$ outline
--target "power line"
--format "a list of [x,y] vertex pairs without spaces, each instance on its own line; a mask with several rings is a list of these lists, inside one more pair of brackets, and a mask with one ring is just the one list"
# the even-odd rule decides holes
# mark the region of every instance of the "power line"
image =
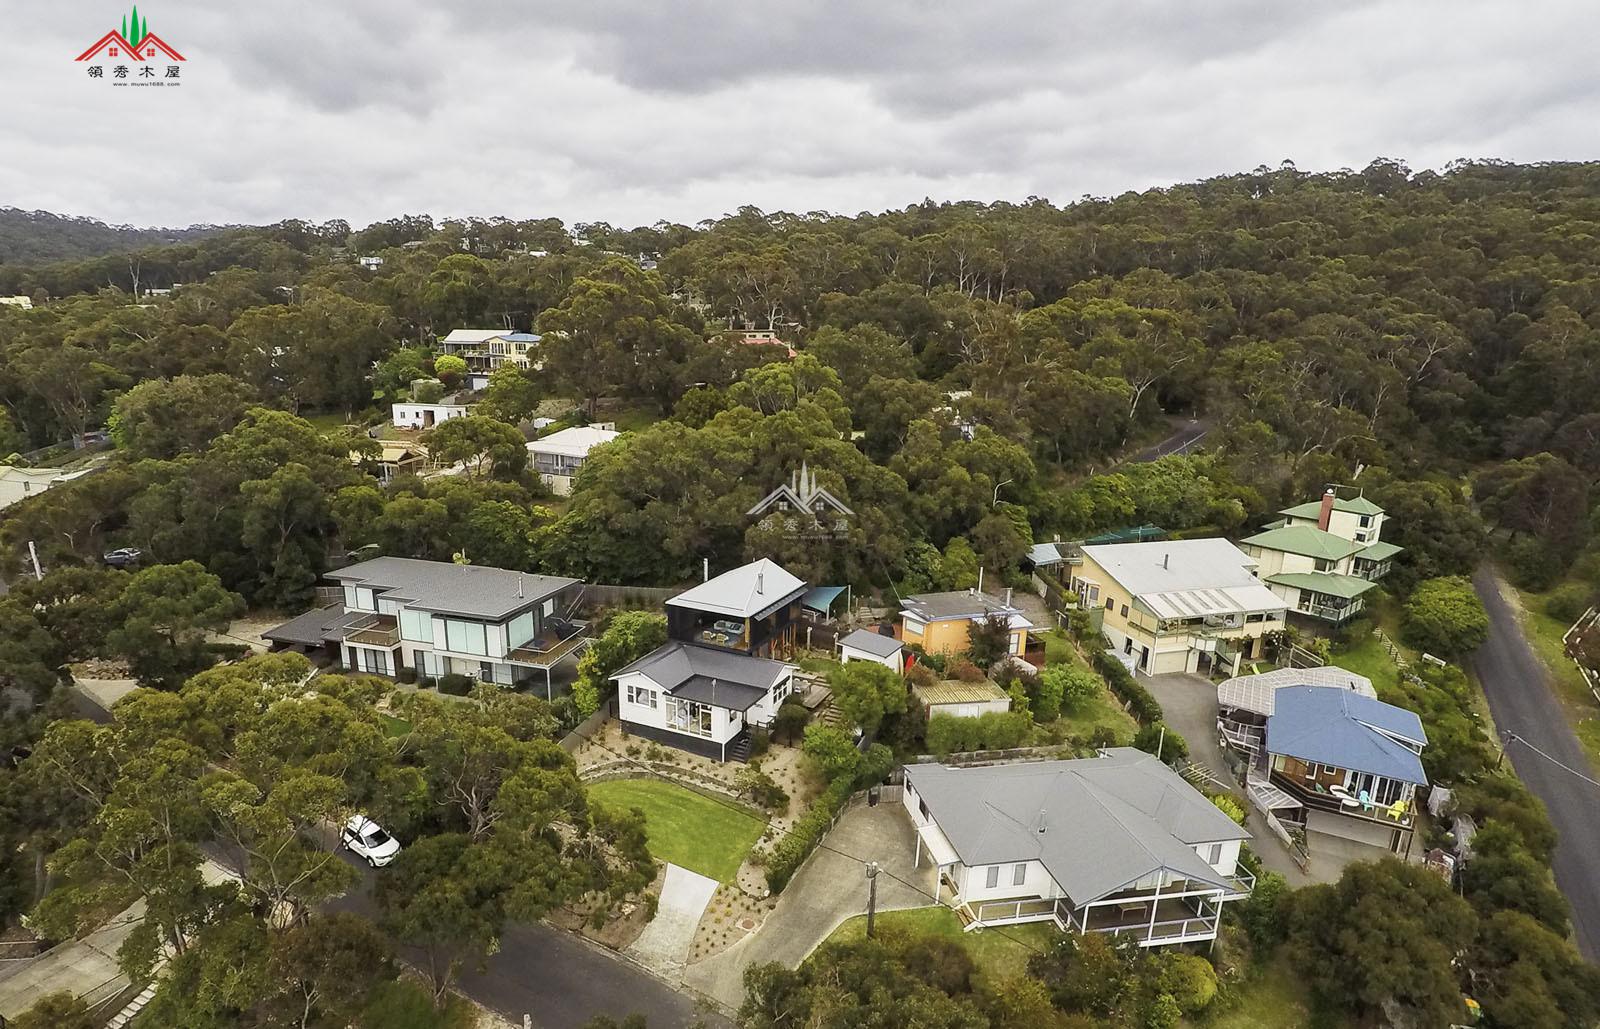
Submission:
[[1596,787],[1600,787],[1600,781],[1593,778],[1584,772],[1569,765],[1516,734],[1512,732],[1506,731],[1501,734],[1509,742],[1520,743],[1540,756],[1575,776]]

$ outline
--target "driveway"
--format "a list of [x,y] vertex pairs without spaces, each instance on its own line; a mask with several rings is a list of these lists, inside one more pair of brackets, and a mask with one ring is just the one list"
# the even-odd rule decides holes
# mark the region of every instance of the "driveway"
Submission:
[[[1203,676],[1190,673],[1165,673],[1152,676],[1139,675],[1138,679],[1161,705],[1165,723],[1183,736],[1189,747],[1190,760],[1208,769],[1221,781],[1231,786],[1235,781],[1224,758],[1217,739],[1217,699],[1216,686]],[[1241,794],[1236,787],[1231,792]]]
[[846,919],[865,912],[868,892],[865,870],[866,861],[879,861],[877,904],[879,911],[927,906],[935,900],[936,871],[928,859],[915,868],[916,837],[909,817],[898,801],[886,801],[876,808],[863,805],[848,810],[780,896],[777,904],[759,930],[720,953],[688,967],[684,982],[725,1005],[736,1008],[744,998],[743,974],[748,967],[773,961],[790,968],[796,967]]
[[29,1008],[42,996],[62,990],[91,1003],[105,1001],[130,985],[117,960],[118,948],[143,919],[145,904],[140,900],[82,939],[64,942],[29,962],[17,962],[0,983],[0,1018],[15,1018]]
[[708,904],[719,885],[716,880],[667,862],[656,914],[649,922],[642,933],[625,951],[633,959],[672,980],[681,978],[695,932]]
[[[1472,666],[1483,687],[1495,724],[1506,740],[1505,749],[1518,776],[1546,806],[1559,835],[1552,862],[1556,883],[1569,902],[1578,950],[1591,961],[1600,960],[1600,817],[1600,789],[1579,776],[1596,777],[1543,663],[1526,642],[1517,613],[1502,591],[1506,588],[1486,565],[1474,573],[1473,584],[1489,615],[1489,637],[1472,657]],[[1510,733],[1526,741],[1527,746],[1510,739]]]

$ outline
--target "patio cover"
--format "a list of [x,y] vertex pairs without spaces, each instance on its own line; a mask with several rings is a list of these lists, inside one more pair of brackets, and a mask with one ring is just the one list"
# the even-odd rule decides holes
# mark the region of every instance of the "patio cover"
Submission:
[[936,823],[929,822],[917,826],[917,832],[936,865],[943,866],[959,863],[960,857]]
[[847,587],[843,586],[818,586],[810,589],[802,596],[801,603],[803,607],[817,612],[825,617],[829,616],[831,608],[840,595],[846,593]]

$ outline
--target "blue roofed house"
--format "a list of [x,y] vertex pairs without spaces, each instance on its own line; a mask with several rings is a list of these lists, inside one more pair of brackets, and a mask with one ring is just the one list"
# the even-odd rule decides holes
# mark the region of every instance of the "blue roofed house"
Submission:
[[1307,850],[1329,849],[1350,855],[1362,846],[1409,855],[1413,835],[1416,787],[1428,785],[1420,755],[1428,742],[1419,717],[1414,712],[1380,701],[1356,689],[1333,685],[1304,685],[1275,689],[1265,727],[1265,762],[1278,800],[1272,813],[1281,821],[1296,823],[1305,831]]

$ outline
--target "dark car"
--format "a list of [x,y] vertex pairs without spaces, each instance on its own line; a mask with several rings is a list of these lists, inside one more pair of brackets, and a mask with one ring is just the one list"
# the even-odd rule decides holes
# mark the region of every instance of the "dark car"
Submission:
[[125,547],[106,552],[103,556],[104,563],[110,567],[119,568],[128,568],[136,565],[142,560],[143,554],[139,548]]

